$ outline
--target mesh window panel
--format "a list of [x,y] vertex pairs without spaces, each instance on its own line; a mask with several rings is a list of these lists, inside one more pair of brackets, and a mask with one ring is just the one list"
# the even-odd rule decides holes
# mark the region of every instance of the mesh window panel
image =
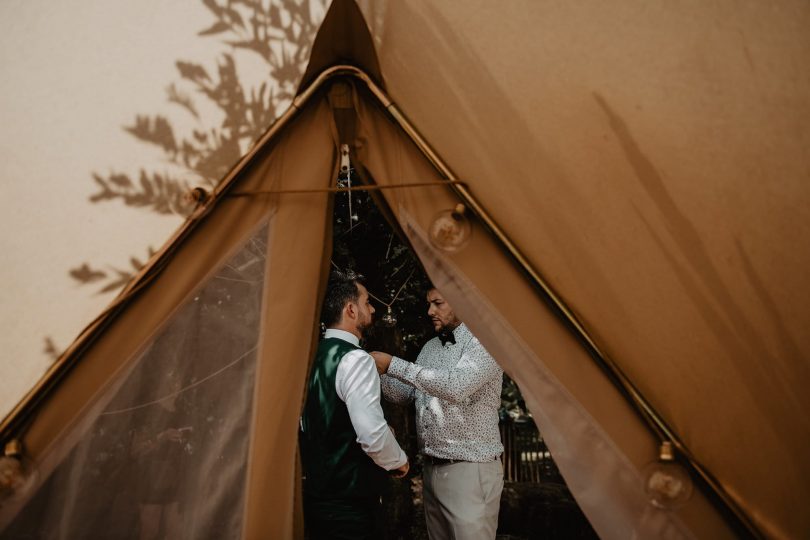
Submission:
[[4,539],[81,539],[85,538],[168,539],[236,539],[241,533],[255,367],[265,265],[267,229],[265,225],[181,306],[151,342],[145,345],[110,386],[102,390],[97,401],[52,451],[59,461],[0,535]]

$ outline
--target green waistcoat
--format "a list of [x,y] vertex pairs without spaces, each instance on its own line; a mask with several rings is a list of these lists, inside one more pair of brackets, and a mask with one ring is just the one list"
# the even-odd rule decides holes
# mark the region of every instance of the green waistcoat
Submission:
[[320,342],[309,379],[307,398],[301,419],[301,431],[299,435],[302,463],[304,471],[304,494],[315,499],[349,499],[379,497],[387,475],[360,447],[345,404],[338,396],[335,387],[337,368],[344,354],[359,348],[341,339],[328,337]]

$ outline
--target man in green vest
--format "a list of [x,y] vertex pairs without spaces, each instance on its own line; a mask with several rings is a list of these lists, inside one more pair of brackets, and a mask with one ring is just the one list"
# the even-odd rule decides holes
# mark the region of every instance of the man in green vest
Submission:
[[407,474],[409,466],[407,457],[397,442],[384,417],[380,403],[380,381],[374,359],[358,345],[364,331],[371,326],[374,311],[361,277],[350,273],[332,272],[322,310],[322,318],[327,330],[317,349],[308,384],[307,397],[301,418],[300,445],[304,476],[304,517],[310,540],[328,539],[375,539],[380,537],[380,498],[388,473],[398,478]]

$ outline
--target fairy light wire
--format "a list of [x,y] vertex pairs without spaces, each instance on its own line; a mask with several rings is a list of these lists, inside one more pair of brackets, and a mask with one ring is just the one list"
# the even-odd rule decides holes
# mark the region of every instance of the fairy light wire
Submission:
[[[368,295],[385,306],[390,308],[398,298],[402,291],[408,283],[413,275],[416,269],[414,268],[406,279],[401,286],[393,298],[390,302],[386,302],[375,295],[368,289]],[[332,260],[329,261],[335,269],[343,273],[343,270]]]
[[396,294],[389,304],[382,300],[369,291],[369,296],[370,296],[387,307],[391,307],[398,298],[404,288],[408,283],[415,272],[415,268],[414,268],[404,282],[400,287]]

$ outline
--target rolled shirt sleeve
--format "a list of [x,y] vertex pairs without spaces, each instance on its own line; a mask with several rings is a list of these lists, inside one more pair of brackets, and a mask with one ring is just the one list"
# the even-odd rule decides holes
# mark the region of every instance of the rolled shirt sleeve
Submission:
[[380,381],[373,358],[365,351],[359,349],[347,353],[341,360],[337,370],[335,383],[337,395],[346,403],[347,409],[359,443],[364,452],[379,466],[386,470],[396,469],[407,463],[407,457],[396,440],[385,419],[380,403],[381,392]]

